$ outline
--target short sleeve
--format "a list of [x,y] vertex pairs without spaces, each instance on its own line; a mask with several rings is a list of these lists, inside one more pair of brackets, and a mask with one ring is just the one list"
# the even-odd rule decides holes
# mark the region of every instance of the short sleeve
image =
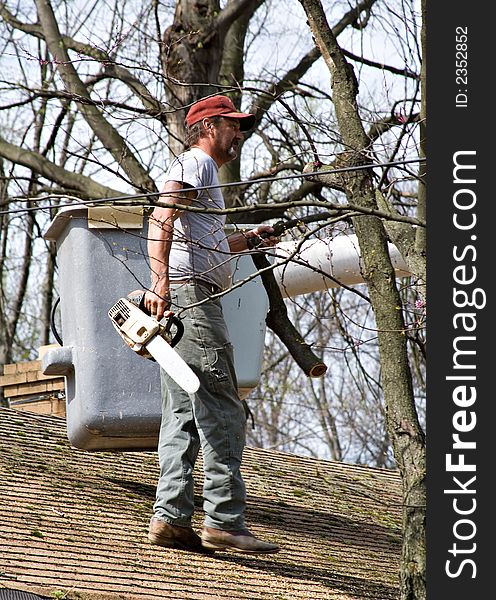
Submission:
[[167,180],[171,180],[181,182],[195,188],[205,186],[209,180],[208,173],[208,163],[195,155],[183,154],[175,159],[171,164],[167,174]]

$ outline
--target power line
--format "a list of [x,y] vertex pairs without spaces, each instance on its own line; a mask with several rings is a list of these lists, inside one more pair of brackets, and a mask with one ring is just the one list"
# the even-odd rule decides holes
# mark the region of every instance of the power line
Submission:
[[[266,177],[207,186],[189,187],[174,191],[179,194],[183,192],[200,191],[214,189],[247,186],[263,183],[305,178],[363,170],[369,170],[374,168],[400,166],[413,163],[424,163],[427,158],[419,158],[379,163],[370,163],[350,167],[346,167],[280,176]],[[88,200],[82,200],[74,197],[74,202],[63,204],[49,205],[41,207],[37,206],[0,211],[0,215],[20,213],[27,213],[40,210],[48,210],[52,208],[60,208],[77,205],[114,204],[151,206],[141,201],[137,203],[138,199],[146,199],[161,196],[164,192],[147,192],[142,194],[134,194]],[[51,198],[59,198],[68,196],[48,194],[40,198],[20,196],[11,199],[18,201],[33,202]],[[275,202],[274,207],[279,206]]]

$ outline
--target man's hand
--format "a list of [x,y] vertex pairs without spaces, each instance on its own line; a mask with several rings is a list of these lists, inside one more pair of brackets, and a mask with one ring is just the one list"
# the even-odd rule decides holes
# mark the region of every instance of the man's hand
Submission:
[[246,240],[248,249],[263,247],[270,247],[276,245],[280,240],[279,236],[271,235],[274,231],[273,227],[266,225],[260,225],[252,230],[244,233]]
[[171,304],[170,297],[169,282],[168,278],[164,277],[154,285],[153,290],[148,290],[145,295],[144,302],[145,306],[150,313],[150,315],[159,322],[170,309]]

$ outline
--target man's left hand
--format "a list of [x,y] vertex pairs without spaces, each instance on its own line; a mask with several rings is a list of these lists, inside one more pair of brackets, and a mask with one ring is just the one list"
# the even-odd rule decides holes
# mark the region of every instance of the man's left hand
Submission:
[[252,249],[262,247],[271,247],[279,243],[280,239],[278,236],[272,235],[274,228],[268,225],[260,225],[244,234],[247,242],[248,249]]

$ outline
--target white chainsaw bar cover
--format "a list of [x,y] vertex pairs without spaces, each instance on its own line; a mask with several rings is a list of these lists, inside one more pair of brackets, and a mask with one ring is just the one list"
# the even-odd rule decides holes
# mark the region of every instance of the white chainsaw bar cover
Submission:
[[200,383],[197,376],[178,354],[160,335],[156,335],[151,341],[146,344],[146,348],[149,352],[173,380],[183,389],[188,393],[194,393],[200,388]]

